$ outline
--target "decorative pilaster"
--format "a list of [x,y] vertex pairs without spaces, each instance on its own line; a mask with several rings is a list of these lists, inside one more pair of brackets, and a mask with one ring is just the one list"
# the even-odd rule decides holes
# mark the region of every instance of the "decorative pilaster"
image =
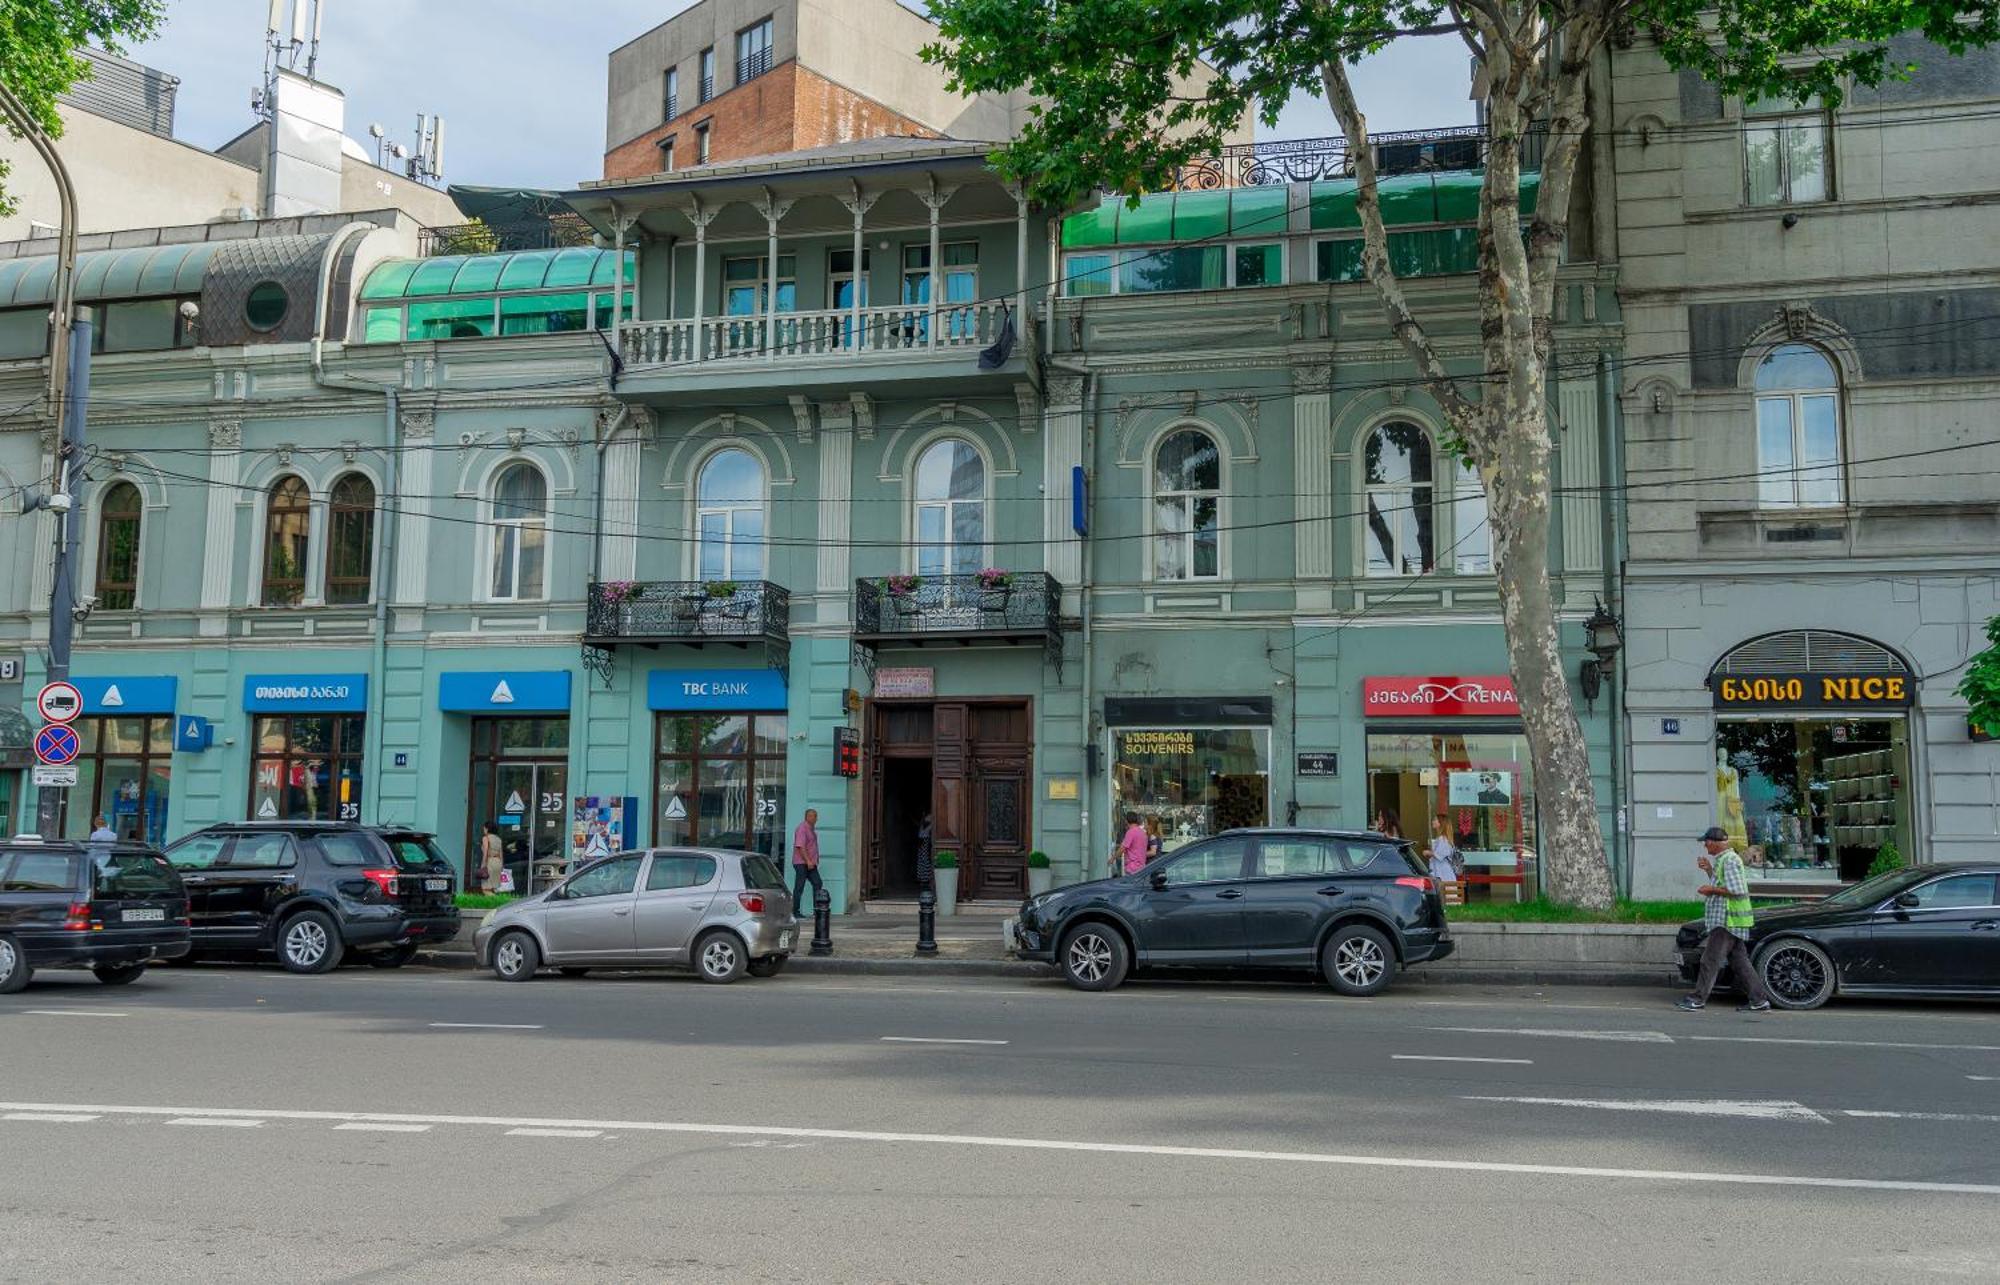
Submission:
[[818,436],[818,467],[819,475],[817,589],[821,599],[819,620],[848,620],[852,604],[851,557],[852,506],[855,404],[833,402],[819,407],[823,431]]
[[223,612],[231,606],[231,585],[236,574],[235,561],[236,547],[235,516],[240,494],[238,490],[242,426],[239,419],[217,419],[209,422],[208,435],[211,452],[208,467],[209,480],[200,604],[204,612]]
[[[1557,389],[1560,485],[1562,494],[1558,502],[1565,573],[1593,573],[1603,570],[1604,559],[1600,506],[1609,500],[1598,490],[1601,477],[1597,378],[1589,376],[1564,380]],[[1570,369],[1579,369],[1583,362],[1571,359]]]
[[420,606],[427,601],[429,560],[431,497],[433,492],[435,416],[430,410],[403,410],[400,414],[402,448],[399,493],[395,498],[396,558],[394,601],[397,605]]
[[604,447],[602,474],[604,524],[600,574],[605,581],[636,579],[637,567],[640,477],[643,467],[644,425],[633,417],[645,414],[640,408],[626,408],[624,420],[620,422],[621,408],[611,407],[598,410],[599,436],[615,431]]
[[1310,363],[1292,367],[1293,393],[1295,577],[1302,581],[1328,581],[1334,569],[1332,450],[1330,412],[1330,364]]
[[1082,576],[1082,543],[1072,527],[1071,473],[1074,466],[1089,464],[1083,458],[1083,377],[1059,374],[1046,380],[1044,456],[1045,491],[1044,500],[1044,565],[1048,573],[1072,591],[1080,585]]

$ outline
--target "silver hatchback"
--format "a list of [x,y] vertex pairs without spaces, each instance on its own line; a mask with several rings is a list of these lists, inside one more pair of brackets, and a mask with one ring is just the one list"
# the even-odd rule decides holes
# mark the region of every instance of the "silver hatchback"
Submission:
[[594,968],[625,968],[691,964],[704,980],[727,984],[746,973],[766,978],[780,973],[800,934],[780,866],[767,855],[705,848],[666,848],[618,855],[587,866],[545,892],[507,905],[489,915],[475,937],[476,958],[504,981],[527,981],[546,965],[573,977]]

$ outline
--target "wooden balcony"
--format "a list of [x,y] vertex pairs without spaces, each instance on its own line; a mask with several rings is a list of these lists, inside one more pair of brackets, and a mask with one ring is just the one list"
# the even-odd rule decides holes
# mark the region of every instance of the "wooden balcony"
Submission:
[[[686,366],[707,363],[830,363],[948,355],[964,360],[998,340],[1007,310],[996,300],[961,304],[888,306],[706,318],[627,322],[619,329],[620,356],[628,367]],[[1016,352],[1023,346],[1017,318]]]

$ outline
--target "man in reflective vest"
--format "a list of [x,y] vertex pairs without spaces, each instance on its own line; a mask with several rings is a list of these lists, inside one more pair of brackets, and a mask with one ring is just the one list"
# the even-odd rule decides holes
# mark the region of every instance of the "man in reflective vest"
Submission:
[[1696,890],[1704,899],[1704,923],[1707,935],[1694,991],[1677,1002],[1679,1008],[1691,1011],[1703,1009],[1725,959],[1728,963],[1746,999],[1738,1011],[1763,1012],[1772,1008],[1768,991],[1753,966],[1746,947],[1754,921],[1746,874],[1740,856],[1730,847],[1728,834],[1720,827],[1710,827],[1701,838],[1705,852],[1696,864],[1711,879]]

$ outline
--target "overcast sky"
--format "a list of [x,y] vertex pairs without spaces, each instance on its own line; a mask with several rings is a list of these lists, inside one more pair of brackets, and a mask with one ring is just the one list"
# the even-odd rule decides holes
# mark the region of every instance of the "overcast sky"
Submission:
[[[446,119],[446,178],[453,183],[561,187],[600,175],[604,147],[605,73],[608,52],[694,3],[681,0],[326,0],[319,75],[347,95],[347,133],[366,144],[369,124],[382,124],[392,140],[412,142],[417,112],[441,113]],[[175,132],[186,142],[213,148],[251,124],[250,92],[259,82],[268,0],[171,0],[162,36],[127,54],[180,78]],[[1399,47],[1360,69],[1358,91],[1375,130],[1416,129],[1471,123],[1463,46],[1448,38]],[[1323,101],[1303,97],[1288,105],[1277,129],[1258,128],[1258,138],[1312,138],[1338,132]]]

